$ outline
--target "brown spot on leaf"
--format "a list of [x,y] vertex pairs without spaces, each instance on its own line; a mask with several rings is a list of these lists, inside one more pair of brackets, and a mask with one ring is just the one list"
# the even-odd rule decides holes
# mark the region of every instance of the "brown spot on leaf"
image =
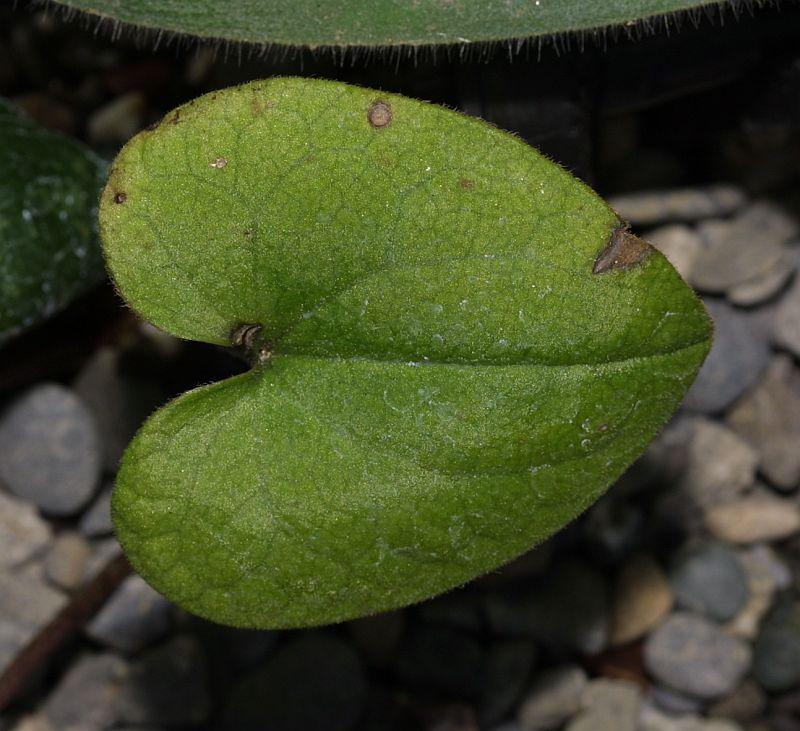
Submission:
[[114,202],[117,204],[124,204],[127,200],[127,194],[123,192],[119,192],[114,195]]
[[475,183],[472,179],[463,178],[459,180],[459,185],[462,189],[471,190],[475,188]]
[[368,120],[372,127],[379,129],[387,127],[393,121],[393,114],[392,109],[389,104],[383,101],[375,101],[370,107],[367,114]]
[[249,323],[243,324],[238,327],[231,333],[230,338],[232,345],[239,347],[244,347],[248,349],[252,348],[255,339],[262,330],[262,326],[258,324]]
[[171,124],[176,125],[180,122],[180,110],[176,110],[173,114],[169,120]]
[[595,275],[618,269],[629,269],[643,262],[653,250],[650,244],[631,233],[625,226],[613,230],[609,244],[599,254],[596,259],[592,270]]
[[228,163],[227,159],[223,157],[217,157],[214,161],[210,163],[210,167],[218,169],[221,169],[226,167]]

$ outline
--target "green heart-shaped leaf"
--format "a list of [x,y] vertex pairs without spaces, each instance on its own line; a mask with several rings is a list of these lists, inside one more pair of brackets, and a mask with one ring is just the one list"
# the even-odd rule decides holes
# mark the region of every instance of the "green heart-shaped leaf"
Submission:
[[223,622],[254,627],[287,627],[331,622],[416,602],[496,567],[547,537],[586,508],[632,462],[676,407],[710,347],[710,324],[703,307],[664,258],[625,230],[613,211],[588,188],[516,138],[475,119],[420,102],[337,83],[277,78],[217,92],[180,108],[129,143],[117,158],[101,202],[101,227],[109,267],[128,302],[152,322],[179,336],[218,344],[245,343],[257,363],[250,373],[187,393],[151,417],[125,454],[113,499],[117,534],[134,565],[155,587],[192,612]]
[[199,36],[249,42],[320,46],[393,46],[401,44],[448,44],[550,35],[632,23],[662,14],[720,4],[719,0],[543,0],[418,0],[412,2],[393,0],[240,0],[233,2],[210,0],[58,0],[64,5],[104,17],[149,28],[162,29]]
[[56,312],[105,276],[96,228],[97,199],[107,172],[107,164],[88,150],[68,139],[40,127],[0,99],[0,342]]

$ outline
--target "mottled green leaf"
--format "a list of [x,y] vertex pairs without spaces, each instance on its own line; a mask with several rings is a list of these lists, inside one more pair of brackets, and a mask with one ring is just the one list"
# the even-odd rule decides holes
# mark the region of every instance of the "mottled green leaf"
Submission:
[[496,567],[550,535],[590,505],[641,451],[676,407],[709,348],[710,324],[702,306],[665,259],[624,229],[614,212],[588,188],[519,140],[478,120],[409,99],[331,82],[277,78],[217,92],[178,109],[127,144],[115,163],[101,202],[101,225],[108,265],[123,295],[144,317],[178,336],[219,344],[245,343],[256,364],[247,374],[189,392],[151,417],[126,452],[112,502],[118,535],[133,564],[155,587],[193,612],[228,624],[281,628],[336,621],[418,601]]
[[448,44],[541,36],[635,22],[662,14],[720,4],[717,0],[416,0],[277,0],[238,0],[234,2],[206,0],[59,0],[62,4],[94,14],[144,27],[236,41],[319,46],[389,46],[401,44]]
[[0,98],[0,342],[62,308],[74,298],[102,280],[105,275],[96,229],[97,201],[106,175],[107,165],[88,150],[63,136],[47,131],[15,111]]

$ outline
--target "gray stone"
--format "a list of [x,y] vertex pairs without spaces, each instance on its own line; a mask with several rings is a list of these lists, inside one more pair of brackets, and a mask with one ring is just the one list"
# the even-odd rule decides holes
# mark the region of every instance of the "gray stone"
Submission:
[[774,497],[765,490],[759,490],[738,499],[710,508],[705,515],[707,525],[712,534],[721,540],[737,544],[746,544],[782,540],[800,532],[800,506],[790,499]]
[[18,496],[34,503],[46,513],[62,516],[75,514],[93,495],[100,473],[100,450],[98,437],[92,414],[72,392],[56,384],[43,384],[30,390],[13,403],[0,420],[0,479]]
[[104,569],[107,564],[122,551],[116,537],[112,537],[96,539],[90,542],[92,551],[86,566],[84,581],[87,581],[95,576]]
[[735,405],[727,417],[727,423],[758,450],[760,470],[772,484],[782,489],[793,489],[800,481],[800,383],[800,372],[788,356],[776,356],[756,386],[744,395]]
[[797,265],[797,258],[794,250],[786,249],[783,256],[779,259],[773,267],[753,279],[730,288],[727,292],[727,299],[738,306],[749,307],[761,304],[769,300],[784,288],[794,273]]
[[234,687],[228,699],[220,727],[232,731],[347,731],[355,726],[364,711],[367,687],[359,659],[349,646],[337,638],[321,633],[314,633],[292,638],[257,670],[241,679]]
[[610,620],[610,592],[603,575],[582,560],[569,558],[556,563],[546,577],[528,593],[491,594],[487,597],[486,608],[490,627],[499,634],[527,634],[554,648],[567,649],[586,654],[597,654],[607,646]]
[[88,654],[82,656],[71,665],[44,703],[42,710],[44,716],[55,729],[68,729],[74,726],[82,729],[87,728],[93,731],[111,728],[118,719],[116,707],[120,685],[125,679],[128,667],[125,661],[112,654]]
[[649,700],[659,708],[673,715],[680,715],[698,713],[702,712],[705,705],[705,701],[678,691],[663,685],[657,684],[651,687],[649,694]]
[[797,225],[787,214],[772,204],[764,201],[751,204],[726,225],[699,230],[706,235],[706,241],[693,263],[691,284],[702,291],[718,294],[762,279],[780,268],[790,271],[793,263],[786,245],[797,232]]
[[581,701],[582,712],[566,726],[566,731],[636,731],[641,703],[641,691],[636,684],[623,680],[600,678],[590,682],[584,691]]
[[745,194],[739,189],[729,185],[714,185],[703,188],[679,189],[641,192],[612,197],[609,202],[612,208],[633,225],[642,226],[652,225],[664,222],[690,222],[708,218],[727,216],[742,207],[746,200]]
[[763,714],[767,705],[767,695],[761,686],[751,679],[747,679],[730,694],[722,698],[709,707],[708,715],[712,717],[729,719],[743,723],[759,719]]
[[35,571],[35,566],[25,571],[10,572],[0,569],[0,673],[13,660],[21,648],[34,637],[37,632],[53,619],[66,603],[64,595],[47,585]]
[[119,372],[119,355],[116,350],[106,347],[98,350],[79,373],[73,385],[74,389],[93,414],[100,431],[104,468],[109,472],[116,472],[123,452],[139,427],[162,400],[158,387],[151,382],[123,377]]
[[113,526],[111,516],[111,500],[112,488],[109,486],[102,490],[82,516],[79,522],[79,529],[82,534],[90,538],[96,538],[111,535],[113,531]]
[[780,301],[775,316],[773,336],[776,343],[792,352],[796,356],[800,357],[800,276],[795,278],[793,285]]
[[745,642],[727,634],[717,625],[699,616],[683,612],[675,612],[647,640],[645,646],[645,661],[647,669],[656,679],[677,690],[699,698],[714,699],[730,693],[742,680],[749,667],[751,659],[751,647]]
[[753,675],[760,684],[770,692],[779,692],[793,689],[800,681],[800,601],[785,600],[774,609],[764,622],[754,647]]
[[483,686],[486,659],[484,647],[472,634],[449,627],[434,627],[422,625],[414,628],[406,634],[395,661],[395,671],[403,682],[411,686],[437,689],[452,696],[467,697],[477,694]]
[[762,620],[771,607],[777,590],[786,587],[791,580],[789,569],[782,562],[771,548],[765,545],[757,545],[740,551],[739,559],[747,577],[748,593],[748,600],[736,616],[725,627],[730,633],[751,641],[756,638]]
[[727,548],[716,543],[708,543],[694,548],[679,557],[670,574],[671,583],[679,605],[686,609],[706,615],[715,620],[724,621],[731,619],[743,608],[748,597],[747,576],[736,554]]
[[690,498],[692,507],[708,508],[734,499],[754,483],[759,455],[752,446],[734,432],[723,425],[705,418],[698,417],[692,420],[692,439],[687,469],[679,481],[680,492]]
[[139,575],[132,575],[122,583],[86,627],[86,634],[92,639],[112,649],[129,653],[137,652],[164,635],[170,627],[172,615],[172,605],[161,595],[154,590]]
[[91,548],[85,538],[79,534],[72,531],[65,531],[57,536],[47,557],[45,571],[48,579],[57,586],[67,590],[74,590],[82,583],[90,554]]
[[733,721],[718,719],[707,720],[692,714],[677,716],[666,714],[646,704],[641,715],[638,731],[742,731],[742,727]]
[[771,356],[769,345],[770,332],[763,327],[761,318],[746,312],[738,311],[720,301],[708,300],[704,303],[715,324],[714,341],[710,352],[684,402],[686,407],[695,411],[712,414],[720,412],[729,406],[756,381],[767,366]]
[[536,648],[532,641],[515,639],[495,642],[489,647],[486,659],[484,678],[478,703],[479,713],[482,728],[499,721],[507,716],[524,690],[536,658]]
[[655,247],[662,252],[685,280],[690,280],[694,263],[703,245],[703,239],[696,231],[687,226],[679,224],[670,224],[648,232],[645,238]]
[[579,666],[560,666],[537,674],[532,686],[525,696],[519,708],[517,720],[522,731],[550,731],[559,727],[569,718],[580,710],[582,698],[588,682],[586,674]]
[[610,640],[612,645],[618,646],[640,639],[664,619],[672,607],[674,599],[670,584],[658,563],[650,555],[638,555],[630,558],[622,567],[615,581]]
[[115,705],[116,714],[121,722],[131,724],[162,724],[166,726],[198,724],[206,721],[211,709],[211,700],[209,695],[207,661],[203,650],[194,638],[187,636],[177,636],[159,647],[148,651],[139,661],[131,665],[130,672],[121,684]]
[[38,512],[31,504],[0,492],[0,571],[4,568],[17,568],[34,557],[44,555],[52,537],[49,524],[40,517]]

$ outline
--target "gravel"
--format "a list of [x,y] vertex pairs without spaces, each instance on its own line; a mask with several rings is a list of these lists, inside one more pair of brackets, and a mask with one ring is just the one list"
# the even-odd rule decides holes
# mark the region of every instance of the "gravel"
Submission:
[[55,384],[42,384],[31,389],[18,398],[0,418],[0,480],[16,495],[35,504],[44,512],[59,516],[72,515],[79,511],[93,495],[100,475],[100,444],[94,420],[90,412],[72,391]]
[[682,612],[675,612],[648,639],[645,646],[645,662],[648,670],[656,679],[677,690],[699,698],[712,699],[727,695],[741,682],[750,665],[752,652],[749,645],[743,641],[727,634],[716,624],[700,616]]

